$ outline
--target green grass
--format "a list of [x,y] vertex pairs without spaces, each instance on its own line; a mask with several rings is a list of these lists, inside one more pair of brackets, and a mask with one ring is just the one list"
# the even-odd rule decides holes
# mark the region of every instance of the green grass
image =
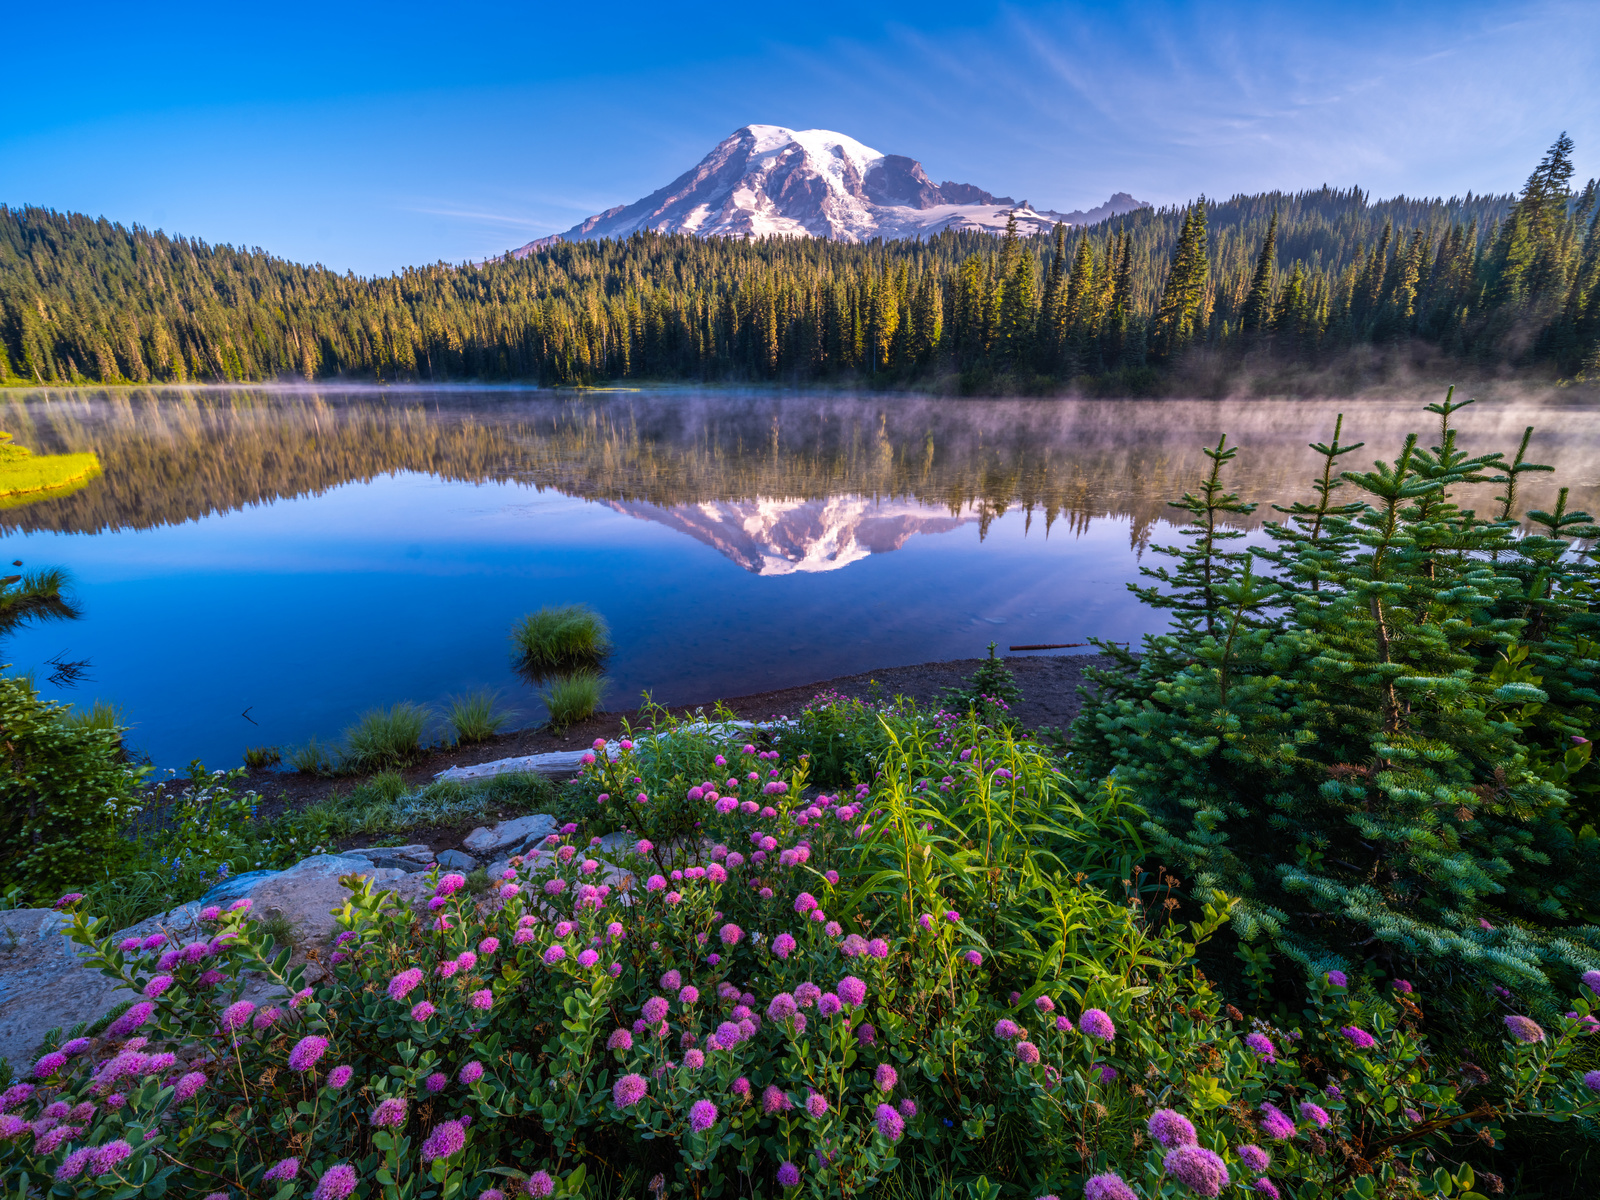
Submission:
[[513,714],[496,711],[497,695],[491,691],[483,690],[452,699],[445,719],[451,729],[458,744],[472,744],[484,742],[496,735],[510,720]]
[[258,769],[276,765],[281,762],[282,756],[279,748],[275,746],[268,747],[247,747],[243,756],[245,764],[252,769]]
[[280,911],[258,918],[258,929],[269,936],[278,947],[292,947],[295,943],[295,931],[293,923]]
[[585,604],[548,606],[526,616],[514,627],[511,636],[520,653],[520,664],[525,671],[538,674],[598,666],[611,649],[608,626],[601,616]]
[[419,759],[422,753],[422,738],[429,722],[429,712],[421,706],[410,702],[400,702],[387,709],[374,709],[364,714],[357,723],[345,732],[345,748],[342,766],[347,770],[369,771],[406,765]]
[[382,773],[343,793],[332,794],[294,815],[297,836],[316,844],[354,835],[402,835],[408,830],[484,820],[496,813],[550,812],[564,820],[579,819],[565,813],[555,786],[546,778],[533,774],[509,774],[467,784],[457,781],[437,781],[409,793],[398,773]]
[[580,670],[553,680],[539,692],[550,714],[550,725],[556,729],[563,729],[590,716],[598,709],[607,683],[596,671]]
[[291,750],[288,763],[297,771],[303,774],[320,775],[332,774],[336,764],[335,751],[333,747],[326,746],[313,737],[305,745]]
[[132,870],[107,875],[83,887],[85,911],[107,919],[106,930],[116,930],[128,927],[156,913],[164,911],[196,897],[175,884],[169,873],[153,870]]
[[409,789],[402,775],[395,771],[385,771],[373,776],[357,790],[374,802],[380,804],[392,804],[406,794]]
[[115,732],[126,727],[124,711],[120,706],[109,702],[96,700],[86,708],[70,707],[62,712],[62,719],[68,726],[85,731],[97,730]]

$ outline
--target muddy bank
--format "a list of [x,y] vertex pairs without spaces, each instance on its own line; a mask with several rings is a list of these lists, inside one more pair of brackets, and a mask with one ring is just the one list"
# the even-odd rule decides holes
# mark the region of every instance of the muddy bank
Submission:
[[[973,658],[887,668],[754,694],[725,698],[722,703],[740,717],[756,721],[796,713],[818,693],[831,690],[853,698],[908,696],[925,707],[937,705],[944,690],[970,676],[984,660]],[[596,738],[616,738],[628,723],[637,729],[641,723],[637,711],[600,712],[558,734],[543,726],[511,731],[476,745],[434,749],[402,773],[409,784],[420,787],[444,769],[557,750],[570,750],[587,745]],[[1012,711],[1024,729],[1052,727],[1064,730],[1076,716],[1082,703],[1077,688],[1089,683],[1084,670],[1107,667],[1111,661],[1103,655],[1044,655],[1005,658],[1024,696]],[[263,795],[263,816],[269,817],[311,803],[335,790],[347,791],[367,777],[354,775],[326,778],[270,769],[251,771],[248,784]],[[689,715],[697,705],[674,706],[674,713]],[[716,698],[707,698],[700,707],[710,712]]]

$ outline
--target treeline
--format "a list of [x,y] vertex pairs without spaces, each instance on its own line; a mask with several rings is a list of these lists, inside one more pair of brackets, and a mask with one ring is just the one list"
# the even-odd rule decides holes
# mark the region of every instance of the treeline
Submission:
[[69,213],[0,207],[0,382],[39,383],[376,379],[401,381],[522,380],[552,385],[630,379],[918,382],[958,372],[967,385],[1037,390],[1096,375],[1146,385],[1197,351],[1316,366],[1355,346],[1392,346],[1418,339],[1481,367],[1537,367],[1567,378],[1600,371],[1600,240],[1595,181],[1574,192],[1571,139],[1560,137],[1517,195],[1374,201],[1358,189],[1263,194],[1134,213],[1041,238],[946,232],[929,239],[852,245],[807,239],[751,241],[642,233],[621,241],[561,244],[523,259],[421,267],[373,280]]

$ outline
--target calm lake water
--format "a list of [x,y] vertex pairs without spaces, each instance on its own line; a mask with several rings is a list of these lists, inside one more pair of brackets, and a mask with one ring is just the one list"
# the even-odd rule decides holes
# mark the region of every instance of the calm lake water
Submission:
[[[50,658],[90,659],[90,680],[57,697],[117,702],[134,728],[129,740],[161,766],[238,764],[243,747],[336,738],[364,709],[408,699],[437,707],[454,694],[493,688],[523,724],[544,719],[536,693],[513,672],[507,632],[518,617],[545,604],[588,602],[614,630],[608,706],[631,707],[645,690],[666,704],[762,691],[874,668],[982,654],[986,645],[1138,638],[1161,624],[1126,593],[1151,545],[1174,541],[1165,502],[1194,486],[1205,464],[1199,449],[1226,431],[1243,449],[1233,480],[1245,500],[1301,498],[1315,460],[1305,443],[1329,437],[1335,412],[1345,412],[1345,439],[1370,443],[1347,462],[1362,468],[1415,429],[1431,444],[1435,418],[1394,402],[1018,402],[760,392],[541,392],[504,389],[242,389],[9,392],[0,403],[0,427],[39,452],[95,449],[105,473],[75,492],[0,510],[0,554],[29,568],[60,564],[73,571],[84,619],[28,628],[0,648],[0,659],[45,678]],[[1530,507],[1552,500],[1556,481],[1574,488],[1572,507],[1600,508],[1600,409],[1555,403],[1475,405],[1458,418],[1469,448],[1514,450],[1524,424],[1538,425],[1532,456],[1561,469],[1526,487]]]

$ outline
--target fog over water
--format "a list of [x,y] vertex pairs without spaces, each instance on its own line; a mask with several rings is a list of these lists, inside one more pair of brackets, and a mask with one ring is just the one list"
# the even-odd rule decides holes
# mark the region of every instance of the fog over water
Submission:
[[[544,718],[536,696],[511,670],[507,632],[517,616],[547,603],[588,602],[608,617],[615,637],[609,706],[631,707],[645,688],[667,703],[767,690],[877,667],[982,654],[985,645],[1137,638],[1160,624],[1125,593],[1151,541],[1172,541],[1167,502],[1194,487],[1220,434],[1241,447],[1231,481],[1244,500],[1262,502],[1246,526],[1271,518],[1270,503],[1307,497],[1316,458],[1305,444],[1330,438],[1336,413],[1345,413],[1344,440],[1368,443],[1343,463],[1354,470],[1395,455],[1408,431],[1436,443],[1437,421],[1416,401],[995,401],[731,391],[542,392],[507,389],[237,389],[9,392],[0,403],[0,426],[37,452],[96,450],[104,474],[73,492],[0,509],[0,553],[29,567],[62,564],[76,575],[84,620],[27,629],[0,649],[0,659],[46,676],[49,657],[91,658],[91,679],[62,698],[120,702],[135,725],[131,740],[162,766],[236,764],[244,747],[334,737],[364,709],[405,699],[436,705],[455,693],[493,687],[525,723]],[[1529,457],[1558,469],[1523,478],[1523,508],[1547,507],[1565,485],[1573,508],[1600,509],[1600,407],[1555,399],[1474,404],[1456,418],[1465,449],[1513,453],[1526,424],[1537,427]]]

